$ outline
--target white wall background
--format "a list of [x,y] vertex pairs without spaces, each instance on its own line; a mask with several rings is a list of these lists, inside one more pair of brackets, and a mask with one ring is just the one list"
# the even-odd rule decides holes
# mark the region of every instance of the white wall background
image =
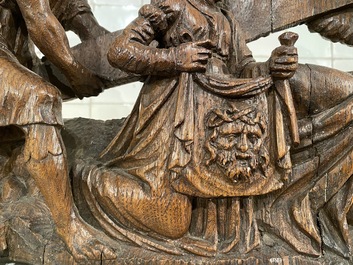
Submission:
[[[82,117],[106,120],[119,118],[127,116],[130,112],[136,99],[142,83],[133,83],[131,84],[118,87],[107,90],[97,97],[80,100],[76,100],[64,103],[63,108],[63,114],[64,118]],[[305,26],[301,26],[290,29],[292,31],[297,32],[300,36],[296,45],[298,49],[300,63],[312,63],[349,71],[353,71],[353,48],[338,44],[334,44],[321,38],[318,34],[310,33]],[[88,0],[99,23],[110,31],[114,31],[123,28],[136,17],[140,6],[149,2],[149,0]],[[258,62],[267,60],[272,50],[280,44],[277,39],[281,32],[261,39],[249,44],[249,46]],[[73,33],[69,32],[68,35],[71,46],[76,44],[80,41]]]

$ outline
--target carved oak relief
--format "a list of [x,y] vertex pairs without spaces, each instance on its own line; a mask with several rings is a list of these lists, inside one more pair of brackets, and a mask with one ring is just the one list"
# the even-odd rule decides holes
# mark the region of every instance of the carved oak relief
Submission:
[[[59,4],[54,1],[40,1],[46,15],[56,17],[54,36],[62,36],[63,29],[74,29],[85,42],[66,54],[64,63],[43,46],[32,27],[33,17],[23,8],[32,1],[16,0],[11,5],[0,2],[3,11],[19,19],[37,45],[47,52],[48,60],[31,68],[11,45],[0,47],[4,61],[1,99],[3,116],[8,119],[1,123],[1,209],[0,244],[2,260],[32,263],[67,264],[96,262],[143,264],[303,264],[348,263],[351,256],[352,193],[353,155],[352,111],[353,78],[351,74],[319,66],[298,64],[298,55],[294,44],[298,36],[290,33],[281,34],[279,47],[275,48],[267,62],[255,62],[245,42],[289,23],[307,21],[310,28],[335,41],[350,43],[351,14],[348,1],[337,1],[333,6],[308,0],[302,13],[288,19],[279,16],[271,30],[257,20],[259,27],[244,34],[239,24],[235,9],[250,5],[252,1],[240,1],[226,5],[223,1],[193,0],[158,0],[142,7],[137,18],[120,33],[108,33],[96,23],[86,2],[77,5],[72,18],[60,20]],[[79,119],[67,122],[61,138],[60,95],[52,83],[68,97],[82,97],[97,94],[101,88],[142,79],[144,85],[132,113],[125,120],[104,122]],[[265,6],[274,12],[292,7],[296,10],[300,3],[278,2],[272,6],[264,1],[253,5],[253,11]],[[33,120],[14,119],[15,113],[34,108]],[[18,98],[18,86],[30,100]],[[34,87],[37,94],[35,102],[28,91]],[[311,5],[318,7],[315,14],[307,15]],[[87,61],[87,52],[93,52],[98,57]],[[39,78],[32,70],[36,70],[51,82]],[[19,30],[18,35],[28,41],[28,36]],[[14,74],[21,77],[17,80],[6,77]],[[8,19],[0,23],[6,25],[15,21]],[[64,41],[60,46],[62,51],[68,48]]]

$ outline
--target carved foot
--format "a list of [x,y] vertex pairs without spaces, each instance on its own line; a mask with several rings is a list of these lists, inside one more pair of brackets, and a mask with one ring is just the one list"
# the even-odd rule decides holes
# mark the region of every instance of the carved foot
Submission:
[[112,260],[116,258],[115,252],[112,246],[116,245],[116,243],[101,232],[86,223],[79,217],[75,216],[71,223],[71,228],[63,233],[61,234],[65,242],[71,253],[76,261],[93,260]]

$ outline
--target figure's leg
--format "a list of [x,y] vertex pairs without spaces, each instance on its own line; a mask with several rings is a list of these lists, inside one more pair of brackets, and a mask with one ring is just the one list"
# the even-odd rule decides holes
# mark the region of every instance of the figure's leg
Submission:
[[84,176],[88,176],[87,183],[94,197],[98,201],[100,206],[112,216],[125,226],[148,232],[154,232],[167,237],[175,239],[181,237],[188,231],[191,220],[191,203],[188,197],[178,193],[163,185],[158,189],[154,190],[147,184],[121,170],[95,166],[85,168],[82,173]]
[[101,234],[82,220],[78,214],[74,204],[69,182],[67,164],[64,146],[61,137],[59,129],[53,126],[39,124],[35,124],[24,127],[26,138],[24,152],[24,156],[27,168],[31,176],[34,178],[35,182],[42,194],[55,222],[58,234],[62,237],[76,259],[81,259],[90,258],[88,259],[114,258],[115,255],[109,246],[111,242],[101,239]]
[[290,79],[290,83],[292,91],[298,118],[302,119],[300,131],[304,139],[308,137],[314,142],[318,142],[334,135],[353,122],[353,75],[337,70],[325,67],[314,65],[300,65],[295,75]]
[[310,115],[314,115],[333,107],[341,103],[351,96],[353,95],[353,75],[334,69],[316,65],[299,65],[298,69],[295,74],[290,80],[290,83],[296,107],[298,114],[298,118],[304,118]]

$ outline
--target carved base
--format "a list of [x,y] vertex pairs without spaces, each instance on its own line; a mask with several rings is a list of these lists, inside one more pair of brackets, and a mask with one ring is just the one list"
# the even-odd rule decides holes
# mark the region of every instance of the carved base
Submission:
[[118,258],[114,260],[83,261],[78,263],[74,261],[72,257],[67,251],[63,242],[55,235],[53,223],[49,217],[49,211],[39,197],[32,200],[20,201],[7,210],[20,210],[25,208],[28,214],[27,218],[23,216],[16,216],[7,221],[1,229],[1,245],[4,250],[1,254],[0,264],[8,262],[15,262],[21,264],[71,265],[78,264],[91,264],[118,265],[122,264],[157,265],[243,265],[258,265],[262,264],[281,265],[295,265],[352,264],[348,261],[328,252],[324,252],[324,256],[320,258],[313,258],[296,255],[288,255],[289,251],[282,246],[277,245],[269,246],[262,246],[260,251],[255,251],[252,253],[242,255],[245,257],[224,256],[226,255],[209,258],[203,258],[191,255],[181,256],[166,255],[126,245],[122,245],[117,251]]
[[[13,217],[1,231],[2,240],[6,236],[6,245],[1,244],[7,248],[1,254],[0,264],[7,262],[16,262],[28,264],[66,265],[83,264],[92,264],[118,265],[123,264],[156,265],[244,265],[257,265],[261,264],[282,265],[290,264],[295,265],[352,264],[347,260],[343,259],[330,253],[326,253],[322,258],[313,258],[296,255],[290,256],[281,253],[286,253],[285,248],[278,246],[266,246],[261,248],[266,253],[256,252],[249,254],[244,254],[243,258],[231,256],[218,256],[211,258],[202,258],[190,255],[186,256],[180,256],[166,255],[129,246],[123,244],[117,252],[118,258],[115,260],[84,261],[77,263],[67,251],[63,243],[55,234],[53,228],[53,224],[48,216],[49,212],[40,200],[34,200],[30,202],[32,206],[27,208],[32,218],[27,220],[23,217]],[[28,205],[27,201],[23,206]]]
[[[0,183],[0,212],[0,263],[15,262],[21,264],[47,264],[54,265],[59,264],[130,264],[193,265],[204,264],[223,265],[240,264],[244,265],[273,264],[294,265],[351,264],[349,260],[324,249],[321,257],[317,258],[302,256],[294,251],[280,239],[261,230],[260,225],[261,244],[249,253],[245,253],[241,255],[232,253],[207,258],[189,254],[179,256],[150,251],[123,243],[116,249],[117,260],[84,261],[80,263],[76,263],[59,237],[55,233],[54,224],[51,218],[50,213],[32,179],[26,173],[21,166],[20,152],[21,142],[16,153],[16,148],[11,157],[7,157],[5,152],[0,153],[0,161],[2,169]],[[74,119],[66,122],[66,126],[62,133],[67,148],[68,158],[71,163],[77,159],[87,159],[94,158],[110,141],[121,125],[122,120],[108,121],[104,122],[84,119]]]

